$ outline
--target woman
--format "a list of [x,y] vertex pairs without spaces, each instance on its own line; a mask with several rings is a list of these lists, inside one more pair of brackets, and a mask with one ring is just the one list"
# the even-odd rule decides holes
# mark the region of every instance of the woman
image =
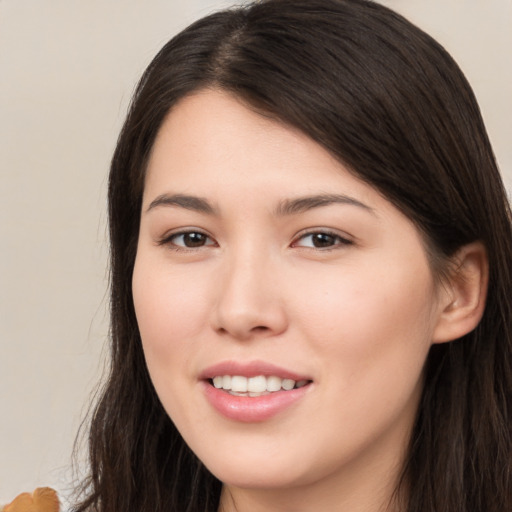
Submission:
[[76,510],[198,511],[321,510],[441,512],[511,511],[511,326],[509,261],[512,254],[510,215],[507,200],[473,93],[456,64],[431,38],[388,9],[364,0],[270,0],[208,16],[192,25],[168,43],[148,67],[137,90],[113,159],[109,192],[112,269],[112,371],[92,421],[90,437],[91,473],[85,500]]

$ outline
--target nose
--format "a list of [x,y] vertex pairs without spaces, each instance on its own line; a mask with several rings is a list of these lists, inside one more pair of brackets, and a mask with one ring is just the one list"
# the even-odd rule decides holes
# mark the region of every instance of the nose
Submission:
[[231,337],[238,340],[246,340],[257,337],[268,337],[278,335],[286,330],[288,323],[283,295],[279,283],[279,265],[272,261],[270,257],[253,250],[226,259],[219,277],[215,306],[213,310],[213,317],[212,326],[219,334]]

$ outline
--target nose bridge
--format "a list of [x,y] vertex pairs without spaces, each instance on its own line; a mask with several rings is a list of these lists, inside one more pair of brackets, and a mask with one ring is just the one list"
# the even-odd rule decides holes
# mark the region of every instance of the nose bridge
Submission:
[[244,339],[259,334],[276,334],[282,331],[286,326],[286,320],[278,283],[278,263],[264,243],[260,244],[247,241],[228,250],[224,258],[222,271],[219,280],[218,294],[214,322],[216,329],[224,333],[228,333],[237,338]]

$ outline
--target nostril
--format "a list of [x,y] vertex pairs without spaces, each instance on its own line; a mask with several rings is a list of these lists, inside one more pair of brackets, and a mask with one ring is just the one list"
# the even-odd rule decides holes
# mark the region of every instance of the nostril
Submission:
[[269,328],[265,326],[257,326],[253,328],[252,327],[251,331],[262,332],[260,331],[265,331],[269,330]]

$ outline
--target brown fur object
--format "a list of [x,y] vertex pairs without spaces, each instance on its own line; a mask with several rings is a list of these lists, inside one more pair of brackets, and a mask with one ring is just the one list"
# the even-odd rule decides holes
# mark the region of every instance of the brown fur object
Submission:
[[0,512],[59,512],[60,508],[59,500],[56,491],[48,487],[44,487],[42,488],[37,488],[32,494],[28,493],[23,493],[18,496],[9,504],[0,509]]

